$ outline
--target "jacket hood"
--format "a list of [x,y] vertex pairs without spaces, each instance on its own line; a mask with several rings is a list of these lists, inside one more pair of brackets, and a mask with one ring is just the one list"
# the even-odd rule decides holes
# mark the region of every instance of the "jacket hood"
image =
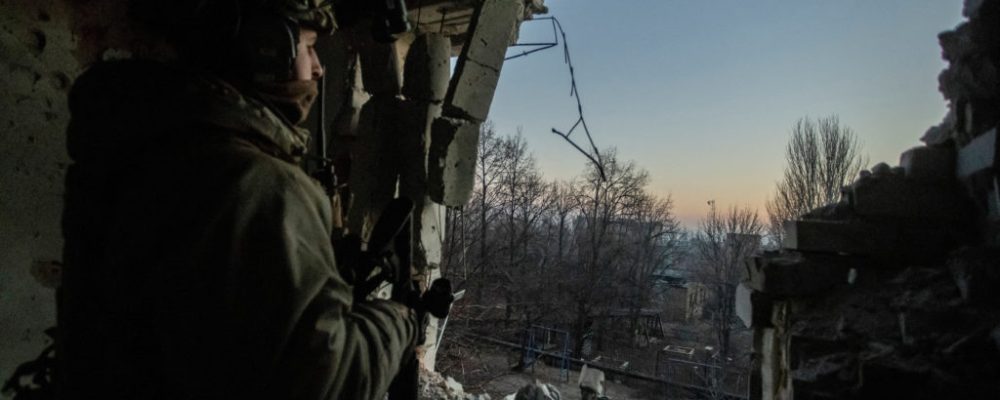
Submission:
[[115,159],[133,153],[136,148],[160,141],[184,140],[185,135],[204,134],[205,126],[262,139],[274,145],[282,158],[295,162],[306,152],[309,136],[308,131],[292,126],[261,102],[242,94],[236,88],[222,80],[175,66],[151,61],[128,60],[97,63],[77,79],[69,95],[69,106],[72,116],[68,130],[67,144],[70,157],[78,162],[90,159]]

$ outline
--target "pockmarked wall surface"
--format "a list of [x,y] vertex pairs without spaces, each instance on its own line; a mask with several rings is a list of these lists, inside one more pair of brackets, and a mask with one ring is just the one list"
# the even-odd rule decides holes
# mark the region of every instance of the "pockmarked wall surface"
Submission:
[[55,1],[0,1],[0,92],[0,223],[0,378],[6,381],[18,364],[35,358],[49,342],[45,330],[55,325],[55,285],[58,280],[57,262],[61,259],[62,241],[60,226],[64,174],[69,161],[65,151],[65,130],[68,119],[66,95],[73,79],[80,72],[80,64],[72,53],[77,41],[70,32],[68,4]]

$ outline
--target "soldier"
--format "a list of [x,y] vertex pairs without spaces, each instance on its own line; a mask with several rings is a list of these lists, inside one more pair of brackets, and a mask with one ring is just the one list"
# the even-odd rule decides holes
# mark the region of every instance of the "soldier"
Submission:
[[308,133],[295,125],[303,122],[317,93],[317,79],[324,73],[312,48],[317,36],[336,29],[332,7],[317,0],[135,1],[132,13],[168,40],[157,61],[138,59],[97,63],[76,81],[69,97],[72,119],[68,131],[68,150],[73,161],[66,178],[64,281],[58,296],[59,337],[57,391],[61,398],[100,399],[280,398],[293,399],[382,398],[401,363],[412,355],[419,325],[412,309],[390,301],[354,302],[351,288],[337,272],[330,241],[331,209],[325,193],[298,165],[307,145]]

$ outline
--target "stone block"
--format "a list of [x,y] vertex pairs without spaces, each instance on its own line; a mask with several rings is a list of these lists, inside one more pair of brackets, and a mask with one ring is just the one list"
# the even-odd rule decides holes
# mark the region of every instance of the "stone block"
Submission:
[[364,89],[373,96],[395,96],[399,94],[402,86],[402,70],[394,44],[380,43],[372,41],[360,45],[358,53],[360,62],[360,69],[363,80]]
[[787,221],[784,226],[786,232],[783,242],[784,249],[812,252],[820,252],[840,254],[855,254],[859,255],[882,254],[890,252],[897,244],[898,235],[895,228],[890,226],[867,223],[859,221],[833,221],[802,220],[798,221]]
[[959,222],[967,220],[969,204],[961,192],[960,187],[946,182],[928,182],[904,179],[893,176],[883,176],[885,177],[860,180],[850,187],[847,192],[847,198],[852,210],[859,216],[873,218],[889,218],[941,222]]
[[398,144],[401,148],[409,150],[401,152],[404,159],[400,161],[404,166],[400,172],[400,191],[409,197],[422,196],[426,189],[428,153],[432,134],[432,128],[434,120],[440,117],[441,109],[440,104],[423,101],[403,100],[401,107],[401,113],[398,117],[401,125],[401,135],[398,140]]
[[440,204],[456,207],[464,205],[469,199],[473,189],[479,133],[479,123],[458,119],[441,117],[434,120],[431,130],[431,141],[428,159],[428,188],[431,199]]
[[976,137],[969,143],[958,151],[956,170],[956,175],[961,179],[969,177],[978,172],[983,170],[995,168],[998,153],[997,130],[994,128],[983,134]]
[[408,51],[404,68],[404,81],[402,92],[408,99],[436,102],[443,101],[448,89],[450,71],[451,41],[447,36],[430,33],[425,33],[417,37]]
[[348,227],[351,232],[364,232],[365,227],[370,228],[383,208],[395,195],[397,188],[396,184],[398,173],[401,167],[400,146],[401,127],[398,119],[389,117],[402,114],[402,102],[394,97],[373,97],[361,110],[358,128],[358,139],[354,144],[349,170],[349,179],[352,198],[348,203]]
[[463,49],[462,55],[469,60],[498,69],[502,65],[508,46],[515,42],[518,34],[517,24],[523,17],[524,1],[518,0],[485,0],[476,11],[469,29],[469,39]]
[[604,386],[605,376],[604,372],[598,369],[584,365],[581,369],[578,385],[581,389],[599,395],[604,395]]
[[[824,256],[830,257],[835,254],[844,255],[871,256],[876,257],[878,261],[864,262],[864,266],[891,268],[904,264],[927,265],[942,261],[949,252],[971,239],[971,225],[967,223],[938,223],[920,220],[904,224],[883,221],[878,223],[865,222],[860,220],[844,221],[790,221],[785,224],[786,234],[783,244],[785,249],[819,253],[832,253]],[[823,254],[808,254],[810,260],[822,260]]]
[[753,289],[745,282],[741,282],[737,287],[735,295],[735,310],[737,315],[747,328],[757,328],[770,325],[771,309],[771,300],[769,296]]
[[920,181],[933,182],[946,182],[954,179],[955,175],[955,151],[950,147],[937,147],[922,146],[912,148],[901,154],[900,159],[900,166],[904,169],[906,178]]
[[468,34],[469,38],[463,48],[445,99],[445,115],[470,119],[481,122],[486,120],[499,78],[507,47],[510,43],[523,9],[523,2],[514,0],[486,0],[476,11]]
[[469,119],[482,122],[486,120],[500,75],[500,71],[474,62],[467,62],[459,73],[457,68],[450,87],[450,97],[445,99],[444,114],[449,116]]
[[748,278],[745,283],[752,289],[776,297],[787,297],[816,295],[836,286],[846,284],[850,268],[866,265],[867,261],[854,257],[848,257],[832,255],[812,254],[807,256],[791,252],[779,254],[767,254],[753,258],[747,261]]

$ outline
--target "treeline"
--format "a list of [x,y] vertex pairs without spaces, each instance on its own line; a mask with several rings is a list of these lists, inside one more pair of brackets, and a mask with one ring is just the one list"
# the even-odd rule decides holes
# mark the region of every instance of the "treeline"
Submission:
[[465,207],[448,211],[442,271],[458,288],[468,290],[457,317],[477,326],[514,332],[534,323],[566,330],[571,333],[575,354],[580,354],[584,336],[593,329],[594,322],[613,313],[630,315],[633,325],[641,309],[652,307],[655,301],[655,272],[666,267],[673,256],[682,232],[672,210],[671,198],[658,197],[648,191],[649,174],[631,161],[620,160],[613,148],[602,153],[604,180],[595,164],[590,164],[575,178],[569,181],[551,181],[545,179],[521,134],[500,136],[488,122],[481,130],[474,195]]

